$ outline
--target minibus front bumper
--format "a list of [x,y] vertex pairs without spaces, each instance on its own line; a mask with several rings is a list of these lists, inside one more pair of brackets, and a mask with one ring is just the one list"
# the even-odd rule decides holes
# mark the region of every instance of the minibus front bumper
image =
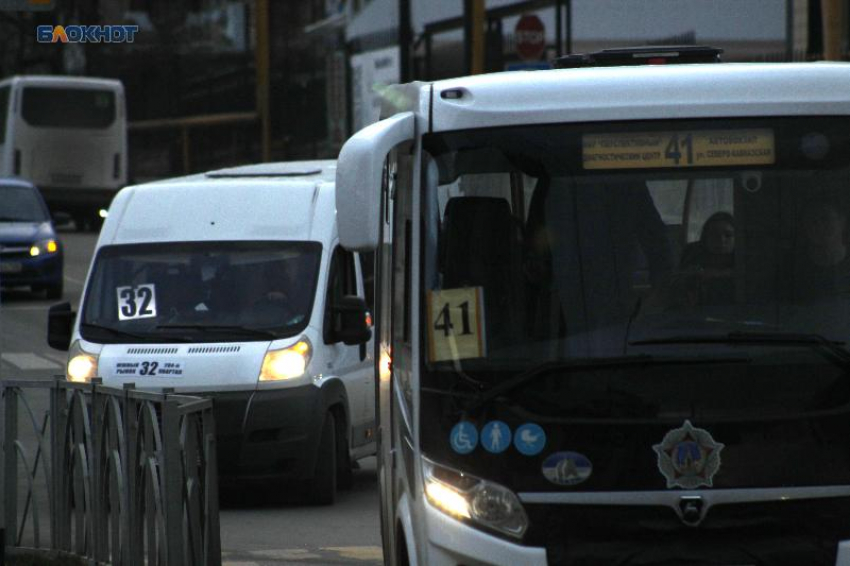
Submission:
[[203,395],[213,399],[217,441],[220,482],[224,485],[238,481],[298,480],[312,477],[325,413],[320,389],[312,385],[291,388],[245,392],[209,393]]

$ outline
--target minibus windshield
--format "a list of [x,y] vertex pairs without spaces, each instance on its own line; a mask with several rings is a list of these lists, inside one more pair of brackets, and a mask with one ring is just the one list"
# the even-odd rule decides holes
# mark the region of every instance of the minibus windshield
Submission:
[[181,341],[208,342],[266,340],[296,335],[308,324],[315,291],[321,248],[320,244],[311,242],[187,242],[179,243],[105,246],[97,254],[82,310],[81,334],[85,340],[102,343],[145,341]]
[[[546,362],[578,359],[602,359],[638,354],[720,356],[786,351],[809,363],[830,364],[828,349],[804,348],[794,337],[804,335],[841,344],[850,337],[850,132],[847,118],[786,118],[694,120],[527,126],[425,135],[423,296],[425,384],[433,372],[460,373],[474,381],[502,380]],[[767,333],[782,340],[740,342],[721,339],[735,332]],[[700,372],[718,371],[715,363]]]

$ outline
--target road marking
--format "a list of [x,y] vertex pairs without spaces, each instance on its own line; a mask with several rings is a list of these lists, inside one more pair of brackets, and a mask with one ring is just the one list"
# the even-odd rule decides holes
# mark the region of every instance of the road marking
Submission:
[[251,551],[246,553],[252,556],[274,559],[277,560],[289,560],[322,559],[321,555],[310,551],[306,549],[277,549],[275,550]]
[[52,360],[30,353],[2,353],[0,357],[3,360],[22,370],[38,370],[61,369],[62,365]]
[[77,285],[82,286],[84,285],[84,281],[79,280],[65,275],[63,280],[73,283]]
[[321,550],[334,552],[345,558],[365,561],[382,560],[383,556],[382,548],[375,546],[357,546],[355,547],[331,547],[321,548]]
[[222,566],[258,566],[272,562],[303,564],[363,564],[367,563],[376,564],[383,564],[382,548],[377,546],[351,546],[349,547],[328,547],[308,549],[298,548],[261,550],[234,552],[230,551],[223,552]]

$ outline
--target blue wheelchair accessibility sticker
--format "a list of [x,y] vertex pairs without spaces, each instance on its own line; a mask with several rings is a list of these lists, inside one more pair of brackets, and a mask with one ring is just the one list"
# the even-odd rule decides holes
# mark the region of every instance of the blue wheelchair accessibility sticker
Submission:
[[501,421],[489,421],[483,428],[481,434],[481,443],[484,449],[494,454],[504,452],[509,446],[511,442],[511,431],[507,424]]
[[524,455],[529,456],[533,456],[539,454],[545,446],[546,442],[546,436],[544,430],[538,425],[534,423],[527,423],[520,426],[516,431],[514,437],[514,444],[518,451]]
[[476,428],[472,423],[465,421],[461,421],[452,428],[450,435],[450,443],[453,450],[460,454],[469,454],[474,450],[478,442],[478,432]]

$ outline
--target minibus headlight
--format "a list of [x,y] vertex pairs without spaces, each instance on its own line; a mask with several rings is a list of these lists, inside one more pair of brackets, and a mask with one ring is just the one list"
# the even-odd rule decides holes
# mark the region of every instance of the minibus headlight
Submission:
[[90,382],[93,378],[97,377],[98,369],[98,355],[85,352],[80,345],[79,341],[75,341],[71,346],[69,350],[69,356],[66,371],[66,377],[68,381],[83,383]]
[[521,538],[528,528],[528,519],[520,502],[512,491],[503,486],[441,466],[423,458],[423,472],[426,497],[430,504],[442,512],[453,517],[474,525],[480,525],[515,538]]
[[29,251],[31,257],[36,257],[44,254],[45,255],[56,253],[58,250],[58,243],[52,239],[41,241],[32,245]]
[[295,345],[279,350],[270,350],[266,353],[259,378],[260,381],[278,381],[299,378],[305,373],[312,356],[312,347],[310,342],[306,337],[302,337]]

